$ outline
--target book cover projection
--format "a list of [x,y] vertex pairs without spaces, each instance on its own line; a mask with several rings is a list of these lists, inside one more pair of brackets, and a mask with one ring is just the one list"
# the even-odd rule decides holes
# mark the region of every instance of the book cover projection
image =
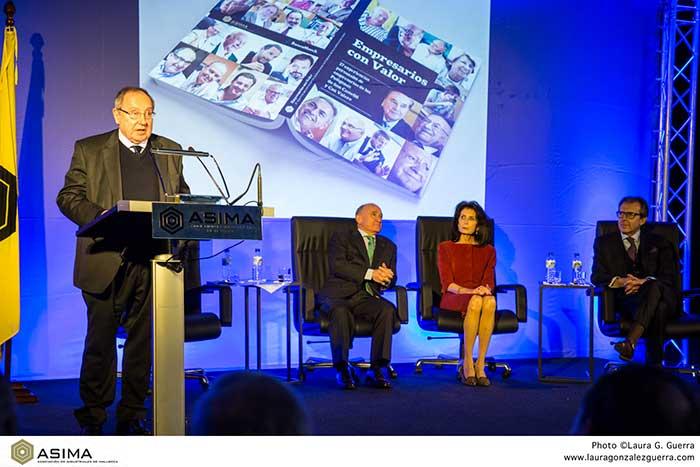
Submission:
[[424,30],[417,22],[383,6],[376,0],[285,0],[281,1],[223,0],[216,4],[204,18],[171,49],[149,74],[153,79],[229,110],[232,115],[247,123],[269,130],[287,124],[296,141],[320,156],[331,155],[339,161],[338,170],[358,170],[382,179],[416,196],[424,194],[479,70],[480,58],[441,37],[439,32]]

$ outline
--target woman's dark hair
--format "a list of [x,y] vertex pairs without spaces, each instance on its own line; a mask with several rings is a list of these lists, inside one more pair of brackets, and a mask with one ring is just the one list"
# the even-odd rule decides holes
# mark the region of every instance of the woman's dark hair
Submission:
[[480,245],[484,245],[489,242],[490,237],[488,217],[483,209],[477,201],[462,201],[456,206],[452,226],[452,240],[456,242],[460,239],[460,234],[458,226],[460,214],[464,208],[472,209],[476,213],[477,225],[474,237],[477,244]]

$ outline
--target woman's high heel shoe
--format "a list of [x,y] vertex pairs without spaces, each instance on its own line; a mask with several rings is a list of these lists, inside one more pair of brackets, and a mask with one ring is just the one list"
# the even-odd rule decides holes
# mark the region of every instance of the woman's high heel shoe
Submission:
[[491,385],[491,383],[489,379],[484,372],[484,376],[477,376],[476,378],[477,382],[477,386],[483,387],[487,387]]
[[477,378],[474,376],[467,376],[465,377],[463,370],[463,366],[460,365],[458,369],[458,379],[460,383],[464,385],[473,387],[477,386]]

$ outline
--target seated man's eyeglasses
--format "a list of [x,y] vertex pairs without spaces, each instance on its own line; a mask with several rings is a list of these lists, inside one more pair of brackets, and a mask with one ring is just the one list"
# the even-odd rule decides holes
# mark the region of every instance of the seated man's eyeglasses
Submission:
[[155,114],[155,112],[148,110],[144,112],[131,111],[131,112],[125,110],[121,108],[116,109],[126,114],[128,118],[134,121],[138,121],[144,118],[147,120],[151,120]]
[[618,218],[622,218],[630,220],[636,218],[634,217],[640,216],[641,218],[641,214],[636,212],[619,211],[615,211]]

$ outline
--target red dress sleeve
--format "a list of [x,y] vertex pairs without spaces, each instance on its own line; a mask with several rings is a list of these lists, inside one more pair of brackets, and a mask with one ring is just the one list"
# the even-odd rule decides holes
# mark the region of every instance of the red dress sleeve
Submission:
[[495,287],[495,275],[496,253],[495,248],[491,247],[489,249],[488,256],[484,273],[484,285],[488,286],[492,291]]
[[438,267],[441,284],[442,294],[447,293],[447,289],[450,284],[454,282],[454,272],[452,266],[452,251],[450,248],[449,242],[441,242],[438,246]]

